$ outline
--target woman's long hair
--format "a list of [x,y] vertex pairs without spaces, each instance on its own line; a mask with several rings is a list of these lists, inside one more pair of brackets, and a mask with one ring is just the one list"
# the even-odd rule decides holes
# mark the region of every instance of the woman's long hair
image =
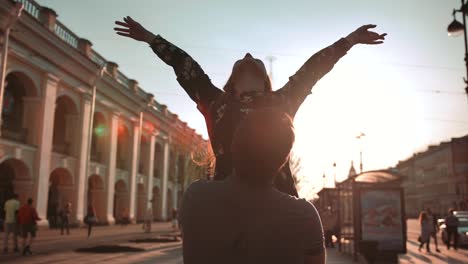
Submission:
[[[236,68],[234,64],[232,71],[232,72],[228,80],[223,89],[224,91],[230,95],[236,95],[236,92],[234,88],[235,84],[236,75]],[[267,73],[266,74],[266,69],[264,69],[264,91],[267,92],[271,92],[272,90],[272,86],[271,81]]]

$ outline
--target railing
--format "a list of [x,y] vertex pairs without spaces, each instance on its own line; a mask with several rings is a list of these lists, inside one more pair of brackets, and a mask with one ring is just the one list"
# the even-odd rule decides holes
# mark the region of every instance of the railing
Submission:
[[24,11],[25,11],[29,14],[37,19],[39,18],[39,13],[41,6],[35,2],[26,0],[16,0],[14,1],[22,3],[24,7]]
[[92,150],[91,153],[91,161],[98,162],[96,163],[101,163],[102,161],[102,157],[101,152],[99,152]]
[[53,144],[52,148],[53,152],[60,153],[60,154],[69,155],[70,153],[70,144],[68,143],[64,143],[60,144]]
[[11,129],[4,126],[2,126],[1,130],[2,134],[2,138],[19,142],[26,143],[27,136],[28,132],[28,130],[27,128],[15,129]]
[[106,59],[96,52],[97,51],[92,50],[91,53],[90,59],[94,62],[102,67],[103,66],[107,63]]
[[137,88],[137,95],[142,96],[140,97],[146,98],[148,94],[143,90],[139,88]]
[[55,33],[64,41],[73,47],[76,48],[78,47],[78,41],[79,37],[74,34],[74,33],[61,23],[58,21],[56,21],[55,28]]
[[117,73],[117,81],[122,84],[122,85],[128,89],[130,88],[129,81],[129,80],[124,74],[119,71]]

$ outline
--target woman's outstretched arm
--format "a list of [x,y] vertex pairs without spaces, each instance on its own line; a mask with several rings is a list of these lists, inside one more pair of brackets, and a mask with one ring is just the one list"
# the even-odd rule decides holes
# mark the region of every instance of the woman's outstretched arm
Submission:
[[128,16],[121,21],[116,21],[115,24],[119,26],[114,29],[118,35],[131,38],[140,41],[148,43],[157,56],[167,64],[173,67],[179,83],[202,111],[214,98],[222,92],[222,91],[214,86],[209,78],[204,72],[198,63],[184,51],[158,35],[154,34],[145,28],[139,23]]
[[289,79],[285,86],[278,90],[277,93],[284,95],[289,105],[289,114],[294,115],[311,90],[315,83],[331,70],[337,61],[346,54],[351,47],[357,44],[369,44],[373,45],[383,43],[386,34],[380,34],[368,30],[377,26],[373,25],[364,25],[354,31],[345,38],[342,38],[333,44],[323,49],[311,56],[299,70],[292,76]]

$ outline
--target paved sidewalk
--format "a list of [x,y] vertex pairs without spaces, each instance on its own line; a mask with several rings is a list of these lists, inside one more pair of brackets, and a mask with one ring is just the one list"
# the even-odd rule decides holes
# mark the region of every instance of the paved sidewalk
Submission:
[[[11,253],[4,255],[0,255],[0,263],[89,263],[90,257],[96,263],[112,261],[114,263],[141,263],[142,260],[149,259],[160,254],[161,250],[175,250],[180,251],[181,242],[161,243],[131,243],[129,240],[153,238],[159,235],[174,235],[179,234],[172,229],[171,223],[165,222],[161,223],[153,223],[151,233],[144,233],[140,224],[129,225],[125,227],[113,225],[109,226],[100,226],[94,227],[90,239],[87,238],[87,228],[77,228],[71,229],[70,235],[60,235],[60,229],[49,229],[44,227],[39,229],[37,238],[33,245],[32,249],[34,253],[32,257],[23,258]],[[74,251],[79,248],[86,248],[105,245],[112,245],[129,246],[145,250],[140,254],[119,253],[111,254],[92,254],[94,253],[81,254]],[[332,264],[353,263],[351,256],[340,253],[337,249],[327,249],[327,263]],[[182,259],[180,254],[180,264]],[[0,233],[3,239],[3,233]]]
[[[91,235],[89,239],[87,237],[87,227],[76,228],[70,229],[70,235],[60,235],[60,229],[49,229],[44,227],[40,227],[37,234],[37,237],[32,246],[33,255],[46,255],[55,254],[61,252],[73,251],[79,248],[113,244],[126,243],[131,239],[143,239],[156,236],[162,234],[170,234],[174,233],[170,222],[165,222],[152,223],[152,233],[143,233],[142,224],[135,224],[124,227],[118,225],[102,226],[93,227]],[[17,255],[12,252],[11,244],[10,243],[9,254],[0,255],[0,263],[6,263],[17,258]],[[19,247],[22,248],[22,239],[18,238]],[[0,233],[2,243],[4,233]],[[3,242],[1,247],[3,249]]]
[[327,259],[326,263],[329,264],[336,264],[351,263],[355,263],[357,264],[359,262],[353,262],[353,259],[351,255],[340,253],[337,248],[327,248]]

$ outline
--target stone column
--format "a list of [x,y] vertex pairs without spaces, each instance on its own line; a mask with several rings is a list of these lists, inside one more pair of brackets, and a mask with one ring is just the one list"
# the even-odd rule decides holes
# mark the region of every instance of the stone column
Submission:
[[136,183],[138,171],[139,163],[139,156],[140,146],[139,146],[141,134],[140,133],[140,127],[139,122],[135,122],[133,126],[133,133],[131,159],[131,167],[129,181],[128,180],[129,188],[128,190],[129,194],[129,203],[128,210],[130,219],[134,219],[135,214],[136,202]]
[[189,166],[190,156],[186,156],[184,162],[184,175],[182,184],[181,188],[184,193],[188,186],[188,185],[190,182],[190,178],[191,176],[189,170]]
[[161,189],[161,218],[163,221],[167,220],[167,195],[169,167],[169,140],[165,140],[167,141],[164,141],[163,152],[163,171]]
[[[153,199],[152,194],[153,196],[153,182],[154,172],[155,146],[157,133],[155,133],[150,136],[150,142],[148,160],[147,159],[148,165],[148,174],[147,176],[148,178],[146,182],[147,184],[147,194],[148,200]],[[146,210],[147,210],[152,207],[152,203],[147,202],[146,206]]]
[[107,187],[106,216],[106,220],[108,224],[113,224],[115,221],[113,214],[114,204],[115,182],[116,166],[117,144],[118,130],[118,126],[120,114],[113,111],[109,126],[109,139],[108,144],[107,172],[107,182],[106,189]]
[[36,169],[37,173],[35,178],[36,202],[36,207],[39,217],[43,220],[38,224],[43,225],[47,224],[47,211],[49,180],[50,168],[52,149],[52,143],[53,133],[52,129],[54,126],[55,110],[57,89],[59,80],[58,77],[51,74],[46,74],[44,78],[39,119],[40,118],[38,134],[39,134],[38,149],[36,155]]
[[171,206],[174,208],[178,208],[177,203],[178,205],[178,198],[177,200],[178,195],[179,175],[179,155],[177,151],[175,154],[175,160],[176,158],[174,165],[175,163],[174,175],[175,173],[173,180],[174,178],[173,185],[173,200],[172,198],[173,204],[169,206]]
[[33,97],[23,98],[24,109],[23,118],[23,122],[22,127],[27,128],[26,143],[33,145],[39,145],[40,141],[40,137],[37,132],[41,127],[41,122],[40,117],[42,98],[38,97]]
[[89,130],[92,100],[88,94],[84,94],[82,99],[81,108],[80,124],[79,129],[80,136],[78,142],[79,146],[78,157],[78,165],[76,185],[76,198],[74,201],[76,207],[75,211],[76,219],[81,222],[84,218],[85,212],[84,213],[85,203],[85,197],[87,186],[88,171],[89,163],[88,165],[89,154],[88,143],[91,139],[91,135],[89,135]]

